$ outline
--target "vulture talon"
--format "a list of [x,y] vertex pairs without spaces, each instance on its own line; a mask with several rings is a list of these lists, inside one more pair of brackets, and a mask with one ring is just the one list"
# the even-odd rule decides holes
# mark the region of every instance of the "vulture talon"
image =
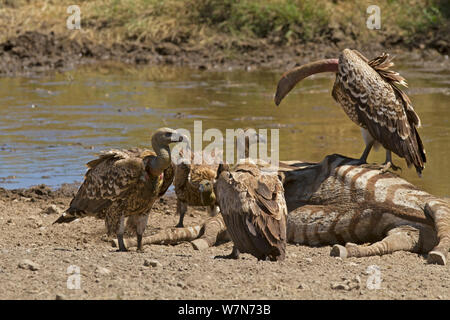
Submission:
[[240,257],[237,257],[231,253],[228,255],[220,255],[214,256],[214,259],[233,259],[235,260],[239,258]]
[[234,245],[232,252],[230,254],[226,255],[219,255],[214,257],[214,259],[235,259],[233,260],[239,259],[239,255],[240,253],[238,249]]
[[382,168],[380,169],[381,173],[385,173],[389,171],[389,169],[392,169],[394,171],[398,171],[398,170],[402,171],[402,168],[393,164],[390,160],[389,162],[384,162]]

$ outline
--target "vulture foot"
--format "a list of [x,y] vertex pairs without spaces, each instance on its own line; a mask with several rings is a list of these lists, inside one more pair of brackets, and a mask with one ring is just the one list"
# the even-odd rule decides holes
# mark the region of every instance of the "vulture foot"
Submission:
[[382,167],[380,171],[382,172],[380,173],[384,173],[386,172],[390,169],[392,169],[394,171],[398,171],[398,170],[402,171],[402,168],[395,165],[394,165],[392,161],[388,161],[384,163],[383,163]]
[[233,248],[232,252],[228,255],[223,255],[225,256],[219,255],[214,257],[214,259],[238,259],[239,257],[239,250],[234,247]]
[[125,245],[124,242],[123,238],[123,234],[119,234],[118,236],[117,234],[118,245],[119,249],[115,251],[118,252],[127,252],[128,250]]

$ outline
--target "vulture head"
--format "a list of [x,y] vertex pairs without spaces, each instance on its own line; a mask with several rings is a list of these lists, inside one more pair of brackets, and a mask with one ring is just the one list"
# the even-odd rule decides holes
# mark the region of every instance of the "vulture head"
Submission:
[[[305,78],[314,74],[324,72],[332,72],[337,73],[338,71],[339,59],[324,59],[302,65],[286,72],[282,76],[278,83],[277,89],[274,100],[277,106],[281,103],[282,99],[294,88],[296,84]],[[350,50],[345,48],[344,55],[346,50]]]
[[160,128],[153,134],[152,139],[152,147],[157,156],[151,159],[151,161],[147,165],[147,171],[149,171],[151,175],[155,176],[159,176],[165,169],[169,167],[171,160],[169,144],[173,143],[180,142],[187,138],[176,131],[170,128]]
[[176,130],[169,128],[160,128],[153,134],[152,139],[152,145],[153,147],[158,146],[167,146],[171,143],[180,142],[184,141],[185,137],[177,132]]
[[206,205],[211,205],[215,203],[216,199],[214,191],[214,182],[206,179],[203,179],[199,184],[200,197],[203,204]]

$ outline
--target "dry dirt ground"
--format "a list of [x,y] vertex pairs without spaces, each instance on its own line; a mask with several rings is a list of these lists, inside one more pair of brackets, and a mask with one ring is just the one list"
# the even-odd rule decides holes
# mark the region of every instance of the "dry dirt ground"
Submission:
[[[239,260],[215,260],[213,256],[229,254],[233,244],[227,243],[201,251],[194,250],[189,242],[173,246],[157,245],[145,246],[145,253],[138,253],[133,249],[125,253],[115,251],[107,240],[103,221],[88,217],[68,224],[52,225],[58,214],[47,208],[52,207],[58,210],[66,209],[77,186],[71,185],[55,190],[43,186],[22,190],[0,190],[0,299],[264,299],[450,299],[450,266],[428,265],[423,256],[411,253],[401,252],[380,257],[339,259],[329,256],[330,247],[312,248],[304,246],[287,245],[287,260],[282,263],[259,261],[249,255],[242,255]],[[177,221],[174,193],[166,195],[156,203],[152,211],[146,233],[150,234],[175,225]],[[207,215],[206,211],[190,208],[185,220],[185,225],[199,224]],[[75,275],[69,266],[77,266],[80,271],[80,289],[68,289],[68,285],[76,285]],[[159,264],[153,267],[148,265],[149,260],[157,260]],[[368,266],[377,266],[379,270],[379,279],[376,271]],[[380,289],[371,289],[379,283]]]

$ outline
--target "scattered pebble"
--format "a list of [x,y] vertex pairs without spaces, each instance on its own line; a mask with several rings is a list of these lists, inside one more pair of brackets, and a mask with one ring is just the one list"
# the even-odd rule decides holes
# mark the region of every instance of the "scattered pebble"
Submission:
[[18,265],[19,268],[29,270],[35,271],[39,270],[40,266],[36,263],[28,259],[23,259],[25,260],[21,260],[21,261]]
[[29,226],[36,229],[42,227],[43,223],[41,219],[38,217],[34,215],[29,217],[29,221],[28,226]]
[[352,279],[347,279],[344,277],[342,278],[343,282],[335,282],[331,284],[331,288],[334,290],[342,290],[349,291],[355,289],[360,289],[361,285],[361,280],[359,276],[356,276]]
[[145,259],[144,264],[144,266],[151,267],[162,267],[162,264],[157,260],[149,259]]
[[332,283],[331,286],[332,289],[335,290],[342,290],[349,291],[350,289],[351,288],[347,285],[343,283]]
[[297,289],[306,290],[310,288],[306,285],[301,283],[300,283],[298,287],[297,288]]
[[95,271],[98,274],[105,275],[110,274],[110,270],[106,268],[98,266]]
[[56,294],[55,299],[56,300],[67,300],[67,297],[63,294]]
[[44,214],[61,214],[61,210],[55,205],[53,204],[47,207],[48,208],[43,209],[41,213]]

